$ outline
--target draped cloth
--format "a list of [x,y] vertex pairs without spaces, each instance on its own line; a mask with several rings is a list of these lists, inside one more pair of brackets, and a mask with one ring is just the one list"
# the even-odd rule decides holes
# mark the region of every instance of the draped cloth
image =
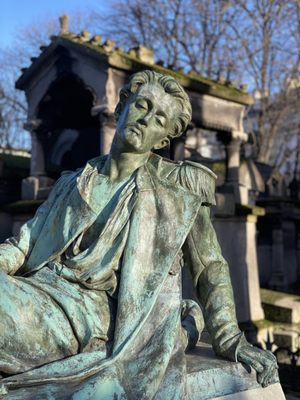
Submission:
[[[97,333],[97,340],[79,342],[79,333],[66,317],[63,303],[57,304],[50,295],[46,294],[53,304],[61,309],[60,313],[65,319],[53,330],[50,323],[43,331],[43,312],[37,313],[40,332],[46,342],[52,340],[53,331],[60,337],[69,335],[75,337],[73,353],[61,360],[52,362],[24,373],[0,380],[9,390],[18,391],[17,395],[24,400],[32,399],[38,390],[39,398],[80,399],[139,399],[143,400],[174,399],[185,399],[185,377],[184,338],[181,334],[182,303],[179,280],[178,258],[182,249],[186,255],[191,251],[195,256],[190,259],[196,288],[203,293],[203,303],[205,307],[210,294],[222,289],[222,302],[225,306],[226,314],[216,311],[212,300],[209,304],[209,311],[215,327],[210,333],[217,338],[216,347],[220,354],[234,360],[240,336],[234,313],[234,305],[227,264],[222,258],[205,207],[212,203],[214,180],[205,169],[184,164],[168,162],[152,154],[147,164],[136,172],[135,185],[126,207],[130,215],[128,221],[124,216],[123,227],[113,241],[120,251],[126,241],[118,266],[105,252],[108,262],[103,264],[92,250],[92,245],[98,238],[93,227],[99,222],[99,234],[105,233],[106,219],[97,220],[107,204],[106,199],[96,195],[99,166],[106,159],[102,157],[89,161],[82,171],[66,174],[59,180],[45,204],[38,211],[35,217],[22,227],[19,238],[14,238],[0,247],[1,262],[7,273],[13,274],[17,271],[27,277],[14,282],[26,282],[34,276],[36,286],[38,277],[47,272],[48,276],[41,284],[49,281],[49,276],[56,282],[64,282],[71,291],[72,285],[85,291],[85,300],[90,295],[102,293],[115,304],[116,297],[118,302],[114,321],[107,321],[108,327],[114,324],[112,346],[106,347],[110,340],[109,329],[105,330],[103,321],[101,334]],[[21,289],[19,293],[26,302],[18,319],[19,324],[24,314],[34,315],[41,303],[31,304]],[[87,248],[86,256],[97,261],[93,268],[80,268],[76,260]],[[75,295],[73,305],[83,309],[81,317],[85,323],[89,317]],[[197,247],[195,252],[189,239],[191,232],[197,239]],[[96,343],[92,351],[83,351],[85,343]],[[62,297],[72,298],[65,287],[61,287]],[[100,307],[95,312],[99,319],[105,314]],[[104,300],[98,302],[99,306],[112,305]],[[100,282],[105,291],[93,286]],[[106,343],[103,350],[99,344],[101,340]],[[71,309],[72,315],[79,315],[77,310]],[[63,342],[56,349],[64,350]],[[44,344],[41,340],[38,344],[42,350]],[[39,292],[46,293],[38,287]]]
[[95,198],[109,199],[101,210],[96,220],[91,226],[86,228],[74,241],[62,256],[63,262],[63,266],[60,267],[60,261],[55,261],[50,263],[50,267],[55,269],[60,275],[70,281],[77,282],[90,289],[104,290],[113,295],[117,289],[120,260],[122,254],[127,240],[130,222],[130,217],[137,199],[137,194],[134,176],[128,181],[114,185],[107,180],[106,176],[97,175],[95,185],[96,189],[93,194]]
[[[167,195],[146,167],[137,171],[136,177],[125,184],[117,196],[107,196],[118,200],[110,205],[105,201],[97,209],[111,211],[104,225],[99,212],[97,217],[79,233],[61,255],[27,277],[5,277],[12,285],[31,290],[36,301],[32,310],[32,315],[38,315],[39,321],[31,322],[26,334],[31,346],[37,339],[37,344],[43,351],[39,360],[34,360],[36,365],[40,362],[41,367],[1,380],[10,389],[26,386],[22,394],[23,400],[31,399],[38,387],[40,398],[47,398],[50,392],[54,398],[73,399],[161,399],[170,398],[177,400],[185,397],[185,364],[184,351],[187,336],[182,335],[181,320],[181,306],[180,275],[168,272],[177,261],[176,253],[191,222],[194,211],[189,203],[192,199],[172,191]],[[44,320],[52,321],[47,311],[63,316],[64,321],[53,322],[52,330],[45,326]],[[97,195],[97,173],[91,189],[94,199],[100,199]],[[52,306],[41,305],[38,298],[41,292]],[[70,337],[66,342],[74,344],[72,348],[63,347],[60,338],[67,338],[68,332]],[[21,311],[28,316],[28,309],[32,306],[28,300]],[[49,354],[56,354],[59,348],[61,360],[50,359]],[[174,222],[172,209],[178,221],[178,229],[170,229]],[[187,215],[175,212],[178,204],[184,208]],[[101,233],[93,242],[95,229],[98,223]],[[22,372],[21,365],[26,358],[23,352],[18,369],[13,372]],[[15,329],[20,331],[20,314],[15,320]],[[166,265],[159,262],[162,256],[167,257]],[[36,336],[35,331],[37,323],[41,328]],[[57,344],[49,349],[47,341]],[[165,208],[163,199],[169,198]],[[112,246],[116,246],[114,252],[109,251]],[[110,320],[111,315],[115,315],[115,321]],[[89,205],[94,201],[89,196]],[[30,369],[30,365],[25,363],[25,368]],[[53,309],[52,304],[58,309]]]
[[[94,195],[104,204],[95,222],[84,230],[58,259],[51,261],[40,270],[27,277],[11,277],[3,274],[0,284],[2,296],[0,298],[0,344],[0,371],[8,373],[22,372],[46,363],[85,351],[102,351],[106,356],[111,351],[117,303],[118,276],[120,272],[120,261],[128,235],[130,216],[137,198],[134,175],[129,180],[114,185],[105,176],[98,174],[95,178],[95,188]],[[14,337],[13,347],[9,344]]]

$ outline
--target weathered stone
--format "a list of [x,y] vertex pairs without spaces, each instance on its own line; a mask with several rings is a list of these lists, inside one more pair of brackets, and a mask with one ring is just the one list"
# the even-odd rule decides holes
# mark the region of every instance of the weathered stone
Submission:
[[116,43],[113,41],[109,39],[107,39],[102,46],[103,49],[107,52],[111,52],[114,48]]
[[266,319],[276,322],[291,323],[300,323],[300,296],[266,289],[261,289],[262,303],[265,311]]
[[59,17],[60,27],[60,34],[67,34],[69,30],[69,17],[66,15],[62,15],[64,16]]
[[100,45],[102,41],[102,37],[100,35],[97,35],[93,36],[90,42],[92,45],[96,45],[96,46]]
[[48,196],[53,186],[54,180],[48,177],[38,176],[31,176],[22,180],[22,199],[27,200],[33,200],[46,199]]
[[[284,400],[285,398],[278,380],[278,376],[275,377],[273,383],[266,388],[263,388],[257,383],[255,374],[252,369],[251,373],[239,363],[230,362],[215,356],[210,345],[202,342],[198,344],[196,349],[187,354],[187,393],[185,399],[190,400],[249,400]],[[9,392],[7,396],[3,397],[4,400],[31,400],[33,395],[38,395],[40,396],[48,394],[46,383],[37,389],[32,387],[15,389]],[[75,389],[71,388],[58,386],[52,393],[53,397],[60,393],[60,399],[67,399],[69,393]],[[81,400],[93,399],[96,398],[97,382],[95,378],[90,381],[90,390],[86,393],[87,397]],[[158,392],[155,397],[155,400],[166,400],[165,393]],[[3,388],[3,394],[5,394],[5,388]]]
[[142,45],[139,45],[139,46],[132,48],[129,50],[128,54],[132,56],[137,58],[143,62],[147,64],[154,65],[153,50]]
[[90,38],[90,32],[86,31],[82,31],[80,35],[80,39],[84,42],[88,42]]
[[[261,305],[256,248],[256,216],[250,215],[245,217],[229,216],[219,217],[214,219],[214,224],[220,243],[223,253],[231,268],[231,276],[235,295],[237,310],[237,314],[239,322],[250,321],[254,321],[264,319],[264,313]],[[239,246],[231,245],[238,239]]]
[[215,356],[210,346],[205,343],[199,343],[196,349],[191,352],[187,355],[187,386],[188,390],[187,395],[187,400],[211,400],[220,399],[229,400],[233,399],[238,400],[263,400],[270,400],[270,397],[274,400],[283,400],[285,399],[277,374],[272,383],[268,388],[263,388],[256,382],[256,376],[254,371],[249,372],[242,364],[230,362]]

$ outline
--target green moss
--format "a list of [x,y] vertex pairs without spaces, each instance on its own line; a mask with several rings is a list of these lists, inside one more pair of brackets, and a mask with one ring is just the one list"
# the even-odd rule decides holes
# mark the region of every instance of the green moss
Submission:
[[191,77],[178,71],[174,71],[155,64],[147,64],[135,58],[124,53],[123,54],[115,52],[109,56],[109,63],[113,66],[123,69],[125,64],[127,70],[142,70],[146,67],[158,72],[172,76],[179,81],[180,84],[187,89],[193,90],[197,92],[209,94],[213,96],[229,100],[248,105],[253,103],[253,99],[249,94],[242,92],[236,88],[227,86],[199,75],[195,77]]
[[2,207],[3,210],[13,214],[21,214],[25,213],[34,214],[37,209],[45,200],[22,200],[15,202]]
[[146,63],[135,57],[119,50],[115,50],[111,52],[106,52],[104,48],[100,45],[96,45],[87,41],[83,41],[79,38],[71,34],[65,34],[58,37],[106,56],[109,64],[114,67],[134,72],[148,68],[161,73],[170,75],[177,79],[186,89],[193,90],[197,92],[209,94],[213,96],[247,105],[254,103],[252,97],[247,93],[232,86],[222,84],[218,82],[200,75],[188,75],[180,71],[174,71],[159,65]]
[[269,329],[272,328],[275,330],[288,330],[286,329],[298,331],[300,332],[300,323],[292,323],[294,324],[279,322],[273,321],[266,319],[261,320],[253,321],[254,326],[256,327],[258,331],[265,329]]
[[212,166],[211,166],[213,171],[218,175],[219,174],[220,174],[224,175],[226,172],[226,165],[224,161],[220,161],[216,162],[213,162]]
[[259,330],[271,328],[274,324],[275,323],[266,319],[262,319],[264,320],[253,321],[254,326]]
[[294,299],[295,297],[296,296],[288,293],[286,293],[277,291],[266,289],[260,289],[261,300],[263,303],[270,304],[274,304],[280,300],[284,298],[289,298]]
[[283,323],[291,323],[292,321],[292,311],[291,309],[279,306],[276,305],[263,303],[262,305],[263,307],[264,313],[266,318],[273,321]]
[[297,295],[295,298],[295,295],[282,292],[279,292],[266,289],[261,289],[261,298],[262,304],[266,318],[274,321],[287,323],[291,323],[293,310],[289,307],[284,307],[284,303],[280,304],[280,300],[285,299],[291,300],[291,302],[297,300]]
[[2,171],[1,172],[1,176],[5,178],[19,178],[21,179],[27,176],[28,176],[29,171],[30,167],[30,158],[28,157],[21,156],[10,154],[0,153],[0,163],[3,163]]
[[240,204],[236,204],[236,215],[241,216],[253,215],[260,216],[264,216],[265,214],[265,209],[261,207],[256,206],[244,205]]

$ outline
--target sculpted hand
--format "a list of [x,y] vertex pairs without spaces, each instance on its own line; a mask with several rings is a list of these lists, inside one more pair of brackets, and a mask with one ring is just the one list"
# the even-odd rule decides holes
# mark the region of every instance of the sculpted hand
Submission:
[[238,350],[237,357],[238,361],[250,366],[257,371],[257,379],[258,383],[265,387],[274,381],[276,371],[278,368],[276,357],[269,351],[260,349],[251,345],[248,343],[241,346]]

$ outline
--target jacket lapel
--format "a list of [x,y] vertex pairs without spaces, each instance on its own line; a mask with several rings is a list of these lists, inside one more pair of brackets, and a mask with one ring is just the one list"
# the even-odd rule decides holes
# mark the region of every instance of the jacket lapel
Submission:
[[124,253],[120,277],[118,309],[114,340],[114,353],[118,352],[126,343],[138,333],[155,303],[156,297],[161,290],[165,279],[172,265],[176,255],[182,246],[197,214],[200,204],[198,197],[177,186],[169,184],[166,180],[160,180],[154,167],[149,163],[137,173],[138,201],[131,219],[129,235]]
[[81,174],[73,174],[65,185],[65,189],[56,201],[50,211],[26,264],[26,272],[32,272],[39,269],[49,261],[54,259],[66,249],[81,232],[91,225],[95,221],[100,209],[101,203],[94,200],[95,180],[99,177],[98,168],[99,163],[103,162],[106,158],[102,157],[90,161],[85,167]]

